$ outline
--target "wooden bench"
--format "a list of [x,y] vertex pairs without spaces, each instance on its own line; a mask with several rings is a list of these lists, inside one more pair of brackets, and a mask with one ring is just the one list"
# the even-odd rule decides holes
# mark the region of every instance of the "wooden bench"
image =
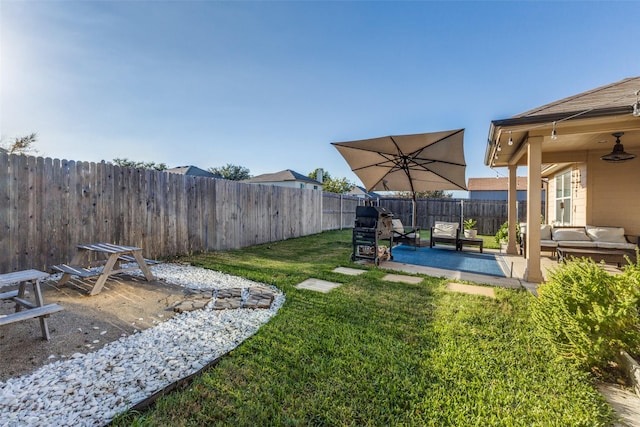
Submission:
[[[119,260],[131,263],[133,263],[137,262],[135,258],[135,257],[128,255],[120,255],[118,258]],[[154,260],[143,258],[143,261],[148,265],[154,265],[161,264],[161,261]]]
[[[43,299],[40,287],[40,281],[48,277],[50,274],[36,270],[26,270],[4,274],[0,274],[0,287],[9,286],[17,284],[19,289],[0,293],[0,299],[9,299],[16,303],[15,312],[5,315],[0,315],[0,326],[5,325],[24,320],[35,318],[39,318],[43,339],[50,340],[47,321],[49,315],[63,310],[64,308],[57,304],[49,304],[45,305]],[[24,298],[27,296],[26,287],[28,283],[32,284],[34,292],[35,302],[32,302]]]
[[79,266],[68,265],[66,264],[59,265],[55,265],[51,267],[52,269],[60,272],[82,277],[91,277],[98,276],[102,273],[99,271],[93,270]]
[[[77,244],[77,251],[72,261],[68,264],[54,265],[51,269],[64,273],[58,282],[58,286],[62,286],[73,276],[78,276],[84,278],[97,276],[98,277],[92,288],[89,292],[90,295],[97,295],[102,289],[106,281],[111,275],[140,269],[147,281],[155,280],[148,266],[159,262],[152,260],[147,260],[142,257],[142,249],[137,247],[126,246],[107,243]],[[124,268],[120,267],[122,262],[136,263],[137,266]],[[102,270],[92,269],[96,265],[102,265]],[[94,256],[105,258],[101,260],[93,260]]]
[[[32,319],[33,318],[47,316],[56,312],[64,310],[64,308],[57,304],[48,304],[43,306],[31,308],[27,310],[15,312],[4,316],[0,315],[0,326],[24,320]],[[44,339],[48,339],[45,333]]]

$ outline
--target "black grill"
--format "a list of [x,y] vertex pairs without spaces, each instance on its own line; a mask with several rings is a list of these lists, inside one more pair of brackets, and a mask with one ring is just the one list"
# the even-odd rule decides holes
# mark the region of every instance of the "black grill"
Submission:
[[[356,209],[356,216],[352,239],[353,249],[352,260],[361,259],[372,259],[376,265],[379,265],[380,259],[386,256],[390,259],[393,259],[391,252],[393,243],[393,239],[392,222],[393,214],[389,212],[383,207],[369,206],[358,206]],[[379,240],[389,240],[389,244],[387,250],[379,246]]]

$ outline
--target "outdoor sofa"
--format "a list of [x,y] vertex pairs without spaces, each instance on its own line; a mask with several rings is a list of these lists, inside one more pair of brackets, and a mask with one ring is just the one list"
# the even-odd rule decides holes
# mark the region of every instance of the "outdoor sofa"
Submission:
[[[638,243],[638,236],[626,235],[623,227],[595,226],[588,225],[584,226],[561,226],[541,225],[540,234],[540,243],[541,251],[546,251],[551,252],[553,256],[556,256],[558,249],[577,249],[590,250],[594,255],[617,251],[621,251],[633,259],[635,258],[635,253]],[[522,254],[526,257],[526,229],[521,224],[522,248]],[[588,255],[587,251],[584,255]]]

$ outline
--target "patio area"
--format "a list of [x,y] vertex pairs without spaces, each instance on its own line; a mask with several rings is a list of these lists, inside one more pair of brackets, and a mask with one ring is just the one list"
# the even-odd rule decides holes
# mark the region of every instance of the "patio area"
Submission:
[[[526,259],[520,255],[513,255],[507,254],[503,251],[488,248],[484,249],[484,253],[495,255],[498,263],[503,268],[504,277],[494,276],[475,272],[452,270],[394,261],[385,261],[380,264],[380,268],[417,274],[423,274],[438,277],[445,277],[454,280],[460,280],[501,287],[517,289],[522,287],[535,294],[537,287],[541,284],[529,282],[525,280]],[[553,257],[548,254],[541,255],[541,267],[544,279],[546,281],[549,271],[555,268],[559,265],[556,257]],[[609,272],[614,273],[621,271],[613,265],[606,265],[605,267]],[[445,249],[441,249],[444,256],[449,250],[451,256],[456,256],[456,251]]]

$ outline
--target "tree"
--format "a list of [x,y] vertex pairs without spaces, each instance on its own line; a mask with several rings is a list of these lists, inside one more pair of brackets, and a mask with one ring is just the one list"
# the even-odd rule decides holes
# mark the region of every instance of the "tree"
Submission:
[[207,170],[222,177],[229,180],[240,181],[246,179],[251,178],[250,170],[245,167],[228,163],[224,166],[220,167],[212,167]]
[[156,164],[155,162],[138,162],[124,158],[114,158],[113,163],[119,166],[124,167],[143,169],[154,169],[160,171],[167,169],[167,164],[163,163]]
[[6,146],[6,150],[8,154],[18,154],[23,155],[31,153],[36,153],[37,151],[33,146],[37,140],[37,133],[32,133],[25,136],[15,138]]
[[[416,198],[452,198],[452,193],[448,193],[442,190],[434,190],[431,191],[416,192]],[[409,191],[403,191],[395,193],[398,197],[409,198],[413,198],[413,193]]]
[[[355,184],[350,182],[345,178],[332,178],[329,173],[325,170],[323,170],[323,191],[335,193],[339,194],[343,194],[349,191]],[[317,179],[317,175],[320,168],[317,168],[308,174],[308,178]]]

